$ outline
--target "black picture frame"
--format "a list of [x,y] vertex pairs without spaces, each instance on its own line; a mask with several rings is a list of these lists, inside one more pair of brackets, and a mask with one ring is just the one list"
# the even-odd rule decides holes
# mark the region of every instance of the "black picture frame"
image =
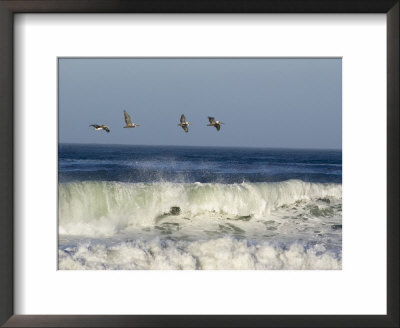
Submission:
[[[0,0],[0,154],[0,323],[5,327],[150,327],[162,326],[193,327],[203,326],[248,327],[399,327],[399,152],[400,148],[399,139],[399,19],[400,6],[399,0],[202,0],[13,0]],[[239,316],[217,315],[208,316],[196,315],[116,315],[15,315],[13,291],[14,278],[13,261],[13,220],[14,216],[13,157],[14,152],[13,137],[13,18],[15,13],[385,13],[387,17],[387,315],[263,315]]]

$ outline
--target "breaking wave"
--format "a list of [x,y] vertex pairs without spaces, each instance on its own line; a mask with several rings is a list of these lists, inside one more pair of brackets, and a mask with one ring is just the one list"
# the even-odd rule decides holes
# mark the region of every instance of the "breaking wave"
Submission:
[[114,235],[127,229],[149,227],[153,226],[158,223],[159,219],[170,214],[190,220],[199,220],[217,215],[224,217],[247,217],[262,220],[267,219],[275,209],[301,201],[309,202],[315,199],[328,198],[341,200],[342,192],[341,184],[310,183],[297,180],[289,180],[284,182],[270,183],[252,183],[230,184],[202,183],[170,183],[166,182],[148,183],[94,182],[89,181],[59,184],[59,230],[61,234],[82,235]]

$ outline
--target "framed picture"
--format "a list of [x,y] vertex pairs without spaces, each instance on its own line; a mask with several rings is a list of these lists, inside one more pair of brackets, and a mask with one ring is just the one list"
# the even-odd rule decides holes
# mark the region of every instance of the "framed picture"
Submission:
[[[205,57],[94,58],[58,58],[59,99],[58,186],[58,270],[341,270],[342,265],[341,90],[342,58],[243,58]],[[128,108],[113,108],[116,103],[124,103]],[[205,108],[212,108],[213,114],[204,114]],[[77,124],[82,121],[89,122],[78,129]],[[107,124],[91,121],[103,118]],[[314,94],[323,94],[320,100]]]
[[164,325],[253,326],[398,326],[398,234],[399,104],[398,87],[399,1],[377,2],[286,2],[181,3],[93,1],[85,4],[62,1],[1,1],[1,40],[2,85],[1,174],[1,267],[1,323],[8,326],[160,326]]

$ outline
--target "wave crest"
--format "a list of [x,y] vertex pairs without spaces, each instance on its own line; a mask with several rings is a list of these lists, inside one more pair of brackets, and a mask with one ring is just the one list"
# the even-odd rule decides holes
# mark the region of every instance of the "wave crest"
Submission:
[[78,182],[59,184],[59,225],[61,234],[84,234],[96,231],[96,233],[113,234],[128,227],[140,227],[153,226],[159,217],[166,213],[170,213],[172,208],[176,208],[176,212],[184,217],[191,218],[205,216],[209,213],[216,213],[228,216],[249,216],[261,219],[267,218],[273,209],[302,200],[307,201],[318,198],[330,198],[341,199],[342,189],[340,184],[309,183],[297,180],[290,180],[284,182],[266,183],[217,184],[213,183],[137,183],[133,184],[117,182]]

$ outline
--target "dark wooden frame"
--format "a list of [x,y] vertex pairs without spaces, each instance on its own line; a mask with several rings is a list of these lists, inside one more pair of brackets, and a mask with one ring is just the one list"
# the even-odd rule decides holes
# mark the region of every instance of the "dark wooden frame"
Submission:
[[[203,326],[264,327],[399,327],[399,152],[400,148],[399,135],[399,0],[166,0],[0,0],[0,192],[0,323],[6,327],[144,327],[162,326],[193,327]],[[238,316],[215,315],[211,316],[163,315],[102,316],[74,315],[14,315],[13,298],[13,176],[13,50],[13,13],[386,13],[387,19],[387,315],[346,315],[328,315],[278,316],[274,315]]]

